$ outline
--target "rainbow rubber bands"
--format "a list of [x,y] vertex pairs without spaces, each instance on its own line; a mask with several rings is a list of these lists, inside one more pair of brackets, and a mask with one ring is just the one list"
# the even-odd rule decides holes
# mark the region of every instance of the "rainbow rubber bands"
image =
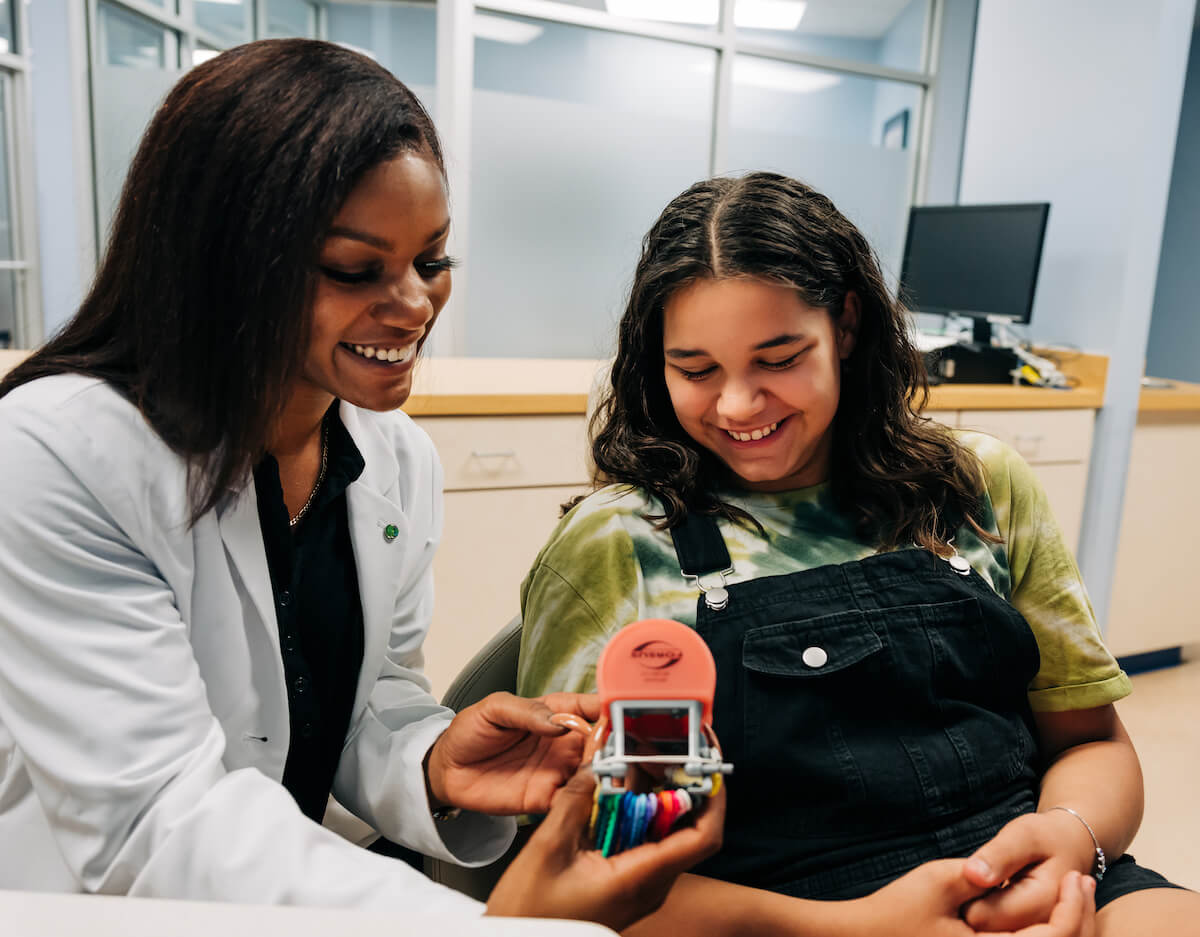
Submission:
[[596,801],[589,830],[589,838],[605,858],[651,841],[658,841],[670,833],[679,819],[692,811],[701,801],[682,789],[672,789],[646,793],[635,793],[631,791],[603,792],[597,786]]

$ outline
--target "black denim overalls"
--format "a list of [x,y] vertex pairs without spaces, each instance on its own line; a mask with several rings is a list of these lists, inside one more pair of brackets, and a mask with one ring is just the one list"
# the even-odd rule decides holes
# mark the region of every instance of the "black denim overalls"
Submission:
[[[718,673],[713,718],[726,760],[732,762],[724,849],[695,871],[713,877],[805,898],[847,898],[865,895],[927,860],[971,853],[1015,816],[1037,809],[1037,746],[1026,692],[1039,667],[1039,650],[1027,621],[959,558],[954,565],[926,550],[914,548],[869,556],[863,560],[728,585],[728,606],[718,611],[720,593],[698,599],[697,630],[713,651]],[[682,571],[690,576],[727,570],[731,560],[712,517],[694,515],[672,532]]]

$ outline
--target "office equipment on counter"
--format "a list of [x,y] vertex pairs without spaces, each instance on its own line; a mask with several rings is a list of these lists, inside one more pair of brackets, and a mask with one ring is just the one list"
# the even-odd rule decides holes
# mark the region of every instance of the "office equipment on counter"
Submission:
[[1044,203],[991,205],[914,206],[911,210],[900,279],[902,298],[914,312],[967,317],[973,320],[971,341],[945,346],[926,359],[929,373],[937,381],[969,383],[1011,383],[1027,376],[1029,383],[1040,383],[1042,371],[1035,362],[1023,361],[1019,349],[1003,348],[993,343],[993,323],[1026,323],[1030,321],[1050,204]]

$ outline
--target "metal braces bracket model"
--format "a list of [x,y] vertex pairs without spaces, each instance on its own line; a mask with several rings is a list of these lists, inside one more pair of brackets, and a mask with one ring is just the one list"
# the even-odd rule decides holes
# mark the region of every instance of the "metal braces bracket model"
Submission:
[[630,765],[662,765],[670,785],[695,794],[711,795],[719,789],[722,775],[733,773],[733,765],[724,762],[710,729],[716,681],[716,667],[705,641],[692,629],[674,620],[646,619],[627,626],[611,638],[597,663],[597,683],[604,713],[609,719],[609,735],[593,759],[593,771],[600,780],[600,793],[618,793],[624,789]]

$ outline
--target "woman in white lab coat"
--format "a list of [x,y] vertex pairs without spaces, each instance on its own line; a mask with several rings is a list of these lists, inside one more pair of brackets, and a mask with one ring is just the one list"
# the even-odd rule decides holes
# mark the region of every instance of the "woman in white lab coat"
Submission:
[[409,395],[413,362],[450,292],[449,218],[441,151],[430,119],[406,87],[369,59],[330,44],[289,39],[241,46],[191,70],[165,98],[134,159],[95,283],[74,319],[0,385],[0,887],[476,914],[484,907],[430,882],[405,864],[354,847],[319,825],[329,793],[388,838],[429,855],[476,864],[496,859],[512,841],[513,821],[496,815],[555,809],[496,890],[492,913],[590,917],[620,927],[653,908],[678,872],[718,847],[723,803],[714,803],[695,827],[608,864],[578,850],[592,795],[585,775],[572,780],[584,743],[554,712],[594,718],[595,699],[564,694],[536,702],[498,694],[455,717],[430,697],[420,655],[433,601],[431,560],[442,530],[441,470],[430,440],[398,408]]

